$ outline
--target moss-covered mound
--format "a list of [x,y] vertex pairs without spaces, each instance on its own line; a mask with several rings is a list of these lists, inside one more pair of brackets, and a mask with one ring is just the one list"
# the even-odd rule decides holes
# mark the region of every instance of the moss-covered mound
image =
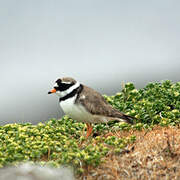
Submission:
[[106,100],[119,110],[135,117],[134,125],[123,123],[112,122],[108,124],[98,124],[94,125],[94,137],[91,137],[85,140],[83,131],[85,127],[84,123],[79,123],[65,116],[61,120],[52,119],[45,123],[40,123],[36,125],[28,124],[8,124],[0,127],[0,166],[2,167],[9,164],[15,164],[22,161],[28,161],[39,162],[43,164],[50,164],[57,166],[61,164],[73,165],[77,171],[82,172],[86,166],[97,166],[111,153],[119,153],[129,144],[135,141],[136,137],[131,133],[129,136],[123,137],[116,135],[117,131],[123,130],[146,129],[152,128],[156,124],[165,126],[170,125],[177,125],[180,121],[180,82],[174,83],[167,81],[160,83],[150,83],[144,89],[137,90],[132,83],[125,84],[123,90],[114,96],[109,97],[105,96]]

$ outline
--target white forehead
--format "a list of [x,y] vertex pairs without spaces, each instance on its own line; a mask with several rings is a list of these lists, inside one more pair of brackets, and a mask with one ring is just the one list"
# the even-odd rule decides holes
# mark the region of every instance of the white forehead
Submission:
[[[62,83],[67,84],[71,84],[73,82],[68,82],[70,81],[66,82],[68,81],[62,81]],[[55,82],[54,87],[58,87],[58,84],[56,83]]]
[[56,83],[55,82],[54,87],[58,87],[58,84]]

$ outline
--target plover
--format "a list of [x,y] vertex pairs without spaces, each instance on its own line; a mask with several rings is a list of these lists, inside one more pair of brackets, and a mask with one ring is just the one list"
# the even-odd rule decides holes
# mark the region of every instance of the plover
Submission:
[[48,92],[48,94],[54,93],[59,96],[59,102],[61,107],[65,114],[66,114],[73,119],[82,122],[86,123],[87,127],[87,132],[86,136],[87,138],[91,134],[93,129],[92,126],[93,123],[106,123],[110,121],[119,121],[128,123],[132,123],[133,117],[130,116],[118,111],[118,110],[114,108],[106,101],[102,95],[93,89],[82,84],[70,77],[64,77],[56,80],[53,89]]

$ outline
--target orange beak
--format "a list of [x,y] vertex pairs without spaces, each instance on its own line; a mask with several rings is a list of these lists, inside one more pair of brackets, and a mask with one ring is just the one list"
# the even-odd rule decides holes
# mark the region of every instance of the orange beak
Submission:
[[48,94],[56,93],[56,89],[53,89],[49,91]]

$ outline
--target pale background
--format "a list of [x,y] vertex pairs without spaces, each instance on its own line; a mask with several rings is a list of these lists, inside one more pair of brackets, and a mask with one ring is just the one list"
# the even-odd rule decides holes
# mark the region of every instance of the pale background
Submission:
[[0,3],[0,108],[0,124],[19,122],[31,122],[36,123],[40,121],[44,122],[53,117],[59,118],[63,115],[58,104],[58,98],[47,94],[56,79],[63,76],[71,76],[101,92],[101,93],[110,95],[120,91],[122,82],[133,82],[137,88],[143,87],[150,81],[159,81],[165,79],[169,79],[175,82],[179,81],[180,73],[180,0],[135,0],[110,0],[31,0],[27,1],[23,0],[1,0]]

